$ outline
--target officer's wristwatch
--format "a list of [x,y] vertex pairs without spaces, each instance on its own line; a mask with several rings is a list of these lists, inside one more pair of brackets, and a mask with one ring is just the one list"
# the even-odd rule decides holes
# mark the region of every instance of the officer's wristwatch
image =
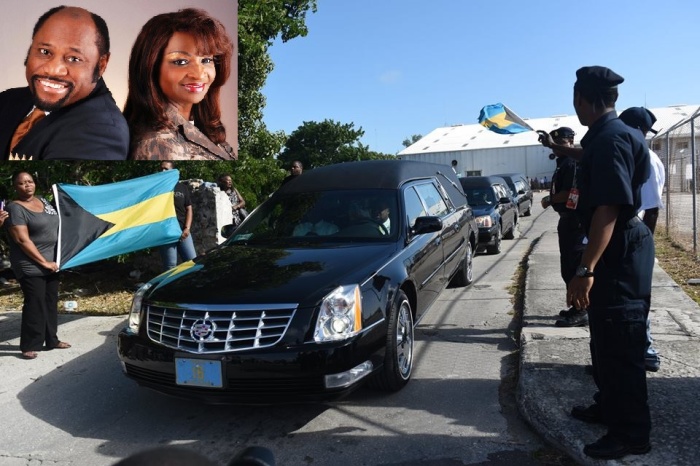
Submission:
[[593,277],[594,275],[593,271],[588,269],[588,267],[581,265],[579,265],[576,270],[575,275],[579,277]]

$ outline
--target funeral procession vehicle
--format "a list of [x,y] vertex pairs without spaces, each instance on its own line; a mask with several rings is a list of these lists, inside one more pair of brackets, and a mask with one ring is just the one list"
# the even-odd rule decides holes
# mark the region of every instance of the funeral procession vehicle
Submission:
[[511,191],[514,202],[516,204],[519,216],[530,216],[534,197],[533,193],[528,180],[526,176],[520,173],[510,173],[508,174],[497,174],[494,176],[498,176],[504,179]]
[[118,351],[124,372],[141,385],[164,393],[215,403],[269,403],[339,399],[366,381],[387,392],[401,389],[410,379],[414,358],[414,327],[449,282],[461,287],[472,283],[472,260],[478,233],[474,216],[454,172],[447,166],[411,161],[383,160],[344,163],[309,170],[283,186],[252,212],[235,230],[221,233],[229,238],[216,248],[153,279],[136,292],[126,327],[118,335]]
[[478,251],[486,250],[488,254],[500,254],[502,238],[513,239],[518,220],[518,212],[517,207],[505,180],[498,176],[470,176],[458,178],[476,217],[479,231]]

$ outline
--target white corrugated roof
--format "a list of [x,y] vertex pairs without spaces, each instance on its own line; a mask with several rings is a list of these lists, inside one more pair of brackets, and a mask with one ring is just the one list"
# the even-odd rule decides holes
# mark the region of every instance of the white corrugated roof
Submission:
[[[513,135],[506,135],[495,133],[477,123],[466,125],[459,125],[437,128],[407,148],[399,152],[398,156],[412,154],[461,151],[483,149],[538,145],[537,134],[530,131]],[[573,115],[564,115],[545,118],[524,119],[532,128],[548,132],[563,126],[572,128],[576,132],[575,143],[579,142],[588,129],[579,123],[577,116]],[[697,105],[679,105],[649,109],[658,117],[653,129],[662,132],[676,123],[692,115],[700,107]]]

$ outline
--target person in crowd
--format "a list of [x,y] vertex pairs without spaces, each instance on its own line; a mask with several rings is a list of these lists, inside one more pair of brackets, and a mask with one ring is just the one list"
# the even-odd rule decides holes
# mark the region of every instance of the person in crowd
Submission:
[[582,254],[581,262],[568,286],[566,302],[580,309],[588,308],[594,378],[598,389],[594,404],[587,407],[575,406],[571,413],[574,418],[584,421],[601,423],[607,426],[607,433],[594,443],[585,445],[584,454],[597,459],[614,459],[630,454],[646,454],[651,448],[649,441],[651,427],[644,360],[646,341],[646,322],[650,305],[652,271],[654,263],[654,245],[651,233],[637,215],[641,202],[641,187],[650,174],[649,153],[641,133],[624,124],[616,115],[615,105],[618,95],[618,85],[625,80],[608,67],[589,66],[577,69],[574,89],[574,108],[581,124],[589,128],[581,143],[584,151],[581,162],[579,210],[589,240]]
[[[578,196],[578,179],[580,172],[579,164],[575,159],[559,155],[556,159],[556,168],[551,179],[550,194],[544,197],[541,202],[542,207],[546,209],[551,206],[559,215],[559,219],[557,227],[560,255],[560,269],[562,278],[567,286],[574,276],[577,267],[581,261],[581,255],[585,246],[585,233],[576,211]],[[557,320],[555,325],[562,327],[584,326],[588,324],[588,315],[586,309],[578,309],[574,306],[560,312],[561,319]],[[549,133],[555,143],[573,148],[575,132],[569,127],[560,127]]]
[[[182,232],[180,239],[177,242],[160,246],[160,251],[163,267],[166,271],[176,266],[178,253],[183,262],[191,260],[197,256],[191,232],[191,227],[193,219],[193,210],[189,190],[183,183],[178,182],[175,186],[174,191],[174,201],[176,216]],[[161,161],[160,171],[165,171],[174,169],[174,163],[170,161]]]
[[[642,187],[642,203],[640,211],[643,211],[643,220],[652,233],[654,233],[660,209],[664,207],[663,200],[663,191],[665,183],[665,167],[657,154],[649,149],[651,173],[649,178]],[[640,130],[645,138],[649,132],[654,134],[658,133],[652,127],[656,121],[655,115],[649,110],[643,107],[631,107],[622,112],[618,117],[629,126]]]
[[110,41],[107,25],[101,17],[82,8],[59,6],[49,10],[39,18],[33,29],[32,40],[25,62],[27,87],[8,89],[0,94],[0,160],[58,160],[62,159],[123,160],[128,156],[129,132],[126,122],[102,78],[110,57]]
[[55,260],[58,235],[59,218],[56,210],[47,200],[35,195],[36,186],[31,174],[22,171],[12,175],[12,183],[16,193],[16,199],[7,206],[7,223],[10,240],[10,259],[13,271],[19,282],[23,297],[20,343],[21,354],[24,359],[35,359],[43,349],[66,349],[71,347],[69,343],[59,340],[57,335],[58,323],[58,297],[59,281],[58,266]]
[[233,185],[232,182],[232,177],[228,174],[221,174],[218,179],[218,185],[222,192],[224,192],[228,197],[231,203],[233,220],[234,225],[237,226],[244,220],[247,215],[247,211],[245,209],[245,200]]
[[452,160],[451,165],[451,167],[453,171],[457,176],[458,178],[462,176],[460,172],[458,170],[458,161],[456,160]]
[[290,167],[290,174],[282,180],[282,185],[283,185],[294,179],[302,174],[303,170],[303,165],[301,161],[295,159]]
[[237,158],[231,145],[226,142],[226,130],[221,121],[220,92],[230,75],[233,44],[222,23],[201,10],[189,8],[172,13],[160,14],[150,19],[142,28],[132,49],[129,62],[128,94],[124,111],[132,136],[130,158],[136,160],[229,160]]
[[[655,151],[649,150],[651,174],[648,179],[643,185],[641,191],[641,200],[640,213],[643,212],[643,221],[654,236],[654,234],[660,208],[664,207],[662,199],[665,182],[665,167]],[[629,126],[640,130],[645,138],[649,132],[658,133],[652,127],[656,121],[655,114],[643,107],[631,107],[620,113],[619,118]],[[645,357],[645,367],[647,371],[655,372],[659,370],[661,362],[658,352],[654,346],[650,328],[650,318],[647,316],[647,343]]]

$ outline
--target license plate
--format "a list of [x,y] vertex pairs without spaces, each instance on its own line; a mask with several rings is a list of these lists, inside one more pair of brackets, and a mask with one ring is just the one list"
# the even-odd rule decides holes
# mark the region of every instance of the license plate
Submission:
[[177,385],[219,388],[223,388],[222,369],[221,361],[185,358],[175,358],[176,368],[176,381]]

